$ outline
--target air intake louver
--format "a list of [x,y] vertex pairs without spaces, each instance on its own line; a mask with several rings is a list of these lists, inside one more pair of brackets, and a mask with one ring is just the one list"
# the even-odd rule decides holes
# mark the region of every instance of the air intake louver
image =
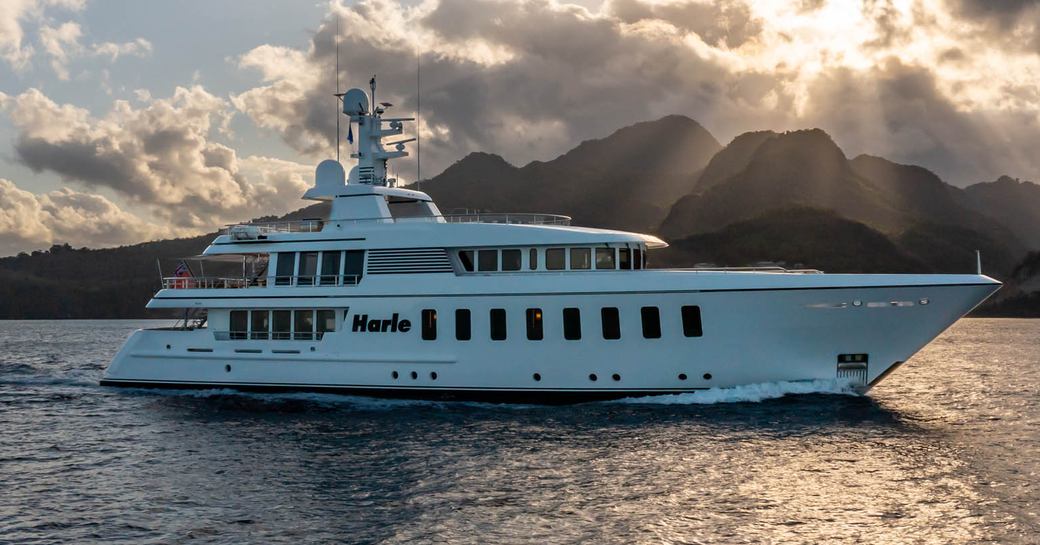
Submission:
[[398,250],[369,250],[367,269],[367,274],[408,274],[431,273],[450,273],[454,272],[450,259],[444,249],[402,249]]

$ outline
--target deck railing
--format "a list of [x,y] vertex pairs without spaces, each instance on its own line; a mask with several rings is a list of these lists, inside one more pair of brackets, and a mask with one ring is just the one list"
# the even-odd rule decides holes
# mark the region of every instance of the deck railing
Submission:
[[392,218],[364,218],[342,219],[311,219],[292,221],[258,222],[228,225],[225,233],[233,238],[240,239],[254,239],[261,235],[273,233],[320,232],[326,224],[349,225],[357,224],[430,222],[439,223],[483,223],[529,225],[570,225],[571,217],[563,215],[536,213],[468,213],[466,214],[456,214]]
[[325,332],[321,331],[312,332],[308,331],[303,332],[297,331],[232,331],[224,330],[222,331],[213,331],[215,340],[221,341],[232,340],[299,340],[318,341],[322,340]]
[[[237,289],[259,287],[265,287],[269,285],[269,279],[266,275],[258,278],[234,277],[163,277],[162,282],[163,289]],[[275,276],[273,286],[320,287],[354,286],[358,284],[363,276],[359,275],[294,275],[292,276]]]

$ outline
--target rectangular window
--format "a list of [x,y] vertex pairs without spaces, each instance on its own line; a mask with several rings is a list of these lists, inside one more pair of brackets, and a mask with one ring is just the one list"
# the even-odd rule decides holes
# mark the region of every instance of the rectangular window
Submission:
[[485,272],[493,272],[498,270],[498,250],[478,250],[478,271]]
[[327,251],[322,252],[321,271],[319,280],[319,284],[324,285],[336,285],[339,276],[342,257],[342,252],[336,251]]
[[633,269],[642,269],[643,261],[642,255],[642,251],[638,248],[632,250],[633,255],[632,260],[633,265]]
[[295,268],[296,253],[292,252],[277,253],[277,260],[275,285],[292,285],[292,281]]
[[517,271],[521,269],[522,255],[521,250],[517,249],[504,249],[502,252],[502,271]]
[[474,250],[461,250],[458,254],[460,263],[465,271],[470,272],[474,271]]
[[506,313],[505,309],[490,309],[490,335],[492,340],[499,341],[505,340],[507,336],[506,319]]
[[629,248],[619,248],[619,268],[623,270],[627,270],[631,269],[631,252]]
[[684,335],[687,337],[699,337],[703,336],[701,314],[699,306],[682,306],[681,311]]
[[244,310],[234,310],[230,312],[230,318],[229,337],[232,339],[246,339],[248,336],[248,312]]
[[251,333],[250,335],[252,339],[265,339],[269,338],[269,332],[270,326],[269,322],[270,312],[267,310],[255,310],[251,312]]
[[298,266],[297,281],[297,286],[311,286],[315,284],[315,279],[317,272],[318,252],[301,252]]
[[571,248],[570,253],[570,267],[572,270],[577,269],[590,269],[591,265],[591,252],[589,248]]
[[596,248],[596,270],[611,270],[615,269],[615,252],[614,248]]
[[530,270],[538,270],[538,249],[532,247],[529,251],[529,261],[528,266]]
[[287,310],[274,310],[272,313],[272,339],[279,340],[286,340],[290,339],[291,333],[291,324],[292,320],[291,311]]
[[546,269],[551,270],[563,270],[566,266],[565,262],[566,256],[564,248],[550,248],[545,250],[545,255]]
[[581,325],[580,310],[577,308],[564,308],[563,311],[564,338],[567,340],[581,340]]
[[325,332],[334,332],[336,329],[336,315],[334,310],[328,309],[317,310],[316,330],[319,335],[317,336],[319,340]]
[[644,338],[661,338],[661,333],[660,315],[658,307],[641,307],[642,330]]
[[314,310],[296,310],[293,329],[293,338],[297,340],[312,340],[314,328]]
[[526,310],[527,340],[543,340],[543,335],[542,310],[538,308],[530,308]]
[[616,307],[607,307],[601,309],[602,332],[604,339],[611,340],[616,340],[621,338],[619,311]]
[[469,341],[471,338],[471,313],[469,309],[455,309],[455,331],[456,339],[460,341]]
[[345,259],[343,273],[343,285],[354,285],[359,283],[363,275],[364,270],[365,250],[347,250],[345,253]]
[[421,312],[421,338],[424,340],[436,340],[437,336],[437,311],[433,309],[423,309]]

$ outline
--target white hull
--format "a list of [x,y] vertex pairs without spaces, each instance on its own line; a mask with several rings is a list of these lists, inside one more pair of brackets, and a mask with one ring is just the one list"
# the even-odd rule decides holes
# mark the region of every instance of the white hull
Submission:
[[[831,380],[839,378],[839,354],[866,354],[867,363],[849,379],[864,389],[873,385],[1000,287],[988,277],[973,275],[820,275],[720,274],[650,270],[636,273],[652,291],[606,290],[600,276],[596,292],[585,292],[562,276],[552,292],[526,293],[524,279],[496,278],[498,289],[464,295],[452,293],[451,285],[424,295],[362,294],[355,288],[277,288],[272,291],[294,297],[241,298],[225,308],[268,308],[309,306],[336,309],[339,326],[318,341],[241,339],[220,341],[211,329],[135,331],[104,374],[103,385],[235,388],[253,390],[304,390],[354,392],[371,395],[537,401],[620,397],[784,381]],[[352,332],[351,319],[357,314],[388,319],[395,313],[415,325],[407,332]],[[698,305],[702,311],[703,337],[685,337],[679,317],[682,305]],[[603,339],[599,312],[602,307],[618,307],[621,319],[621,340]],[[640,320],[640,307],[660,308],[661,338],[643,338]],[[580,307],[582,340],[563,339],[562,308]],[[532,341],[525,336],[525,309],[538,307],[543,313],[544,340]],[[421,309],[438,310],[438,339],[422,341],[418,327]],[[498,342],[489,338],[489,309],[506,309],[508,338]],[[454,309],[471,309],[472,340],[455,340]],[[220,328],[220,301],[196,293],[195,298],[210,308],[212,329]],[[733,277],[741,279],[733,288],[711,289],[715,278],[734,286]]]

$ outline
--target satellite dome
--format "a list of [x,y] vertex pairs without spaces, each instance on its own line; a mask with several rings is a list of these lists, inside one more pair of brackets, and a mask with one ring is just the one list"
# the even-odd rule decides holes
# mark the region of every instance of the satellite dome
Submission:
[[358,116],[367,114],[369,102],[367,93],[361,89],[356,88],[352,88],[343,95],[343,113],[352,116]]

